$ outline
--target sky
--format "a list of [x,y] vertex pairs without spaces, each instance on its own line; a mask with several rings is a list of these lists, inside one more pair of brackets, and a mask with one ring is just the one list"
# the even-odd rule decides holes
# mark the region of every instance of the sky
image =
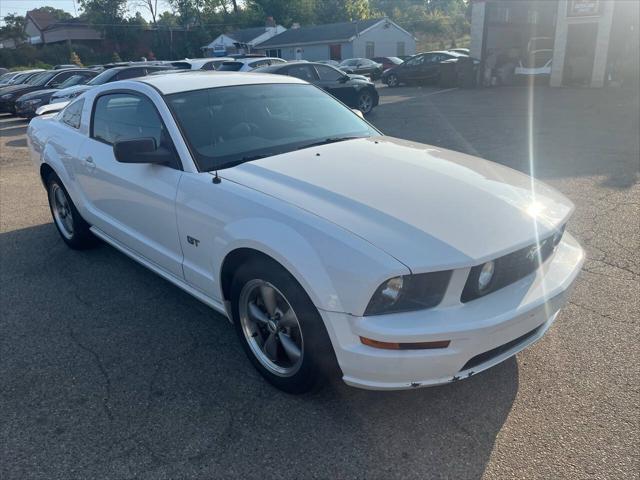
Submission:
[[[44,6],[49,6],[67,11],[75,16],[80,13],[80,8],[77,0],[0,0],[0,19],[6,15],[12,13],[24,16],[28,10]],[[137,8],[135,0],[128,0],[128,9],[131,16],[138,10],[149,21],[151,16],[143,9]],[[166,4],[160,5],[165,2],[159,1],[159,11],[167,10]]]

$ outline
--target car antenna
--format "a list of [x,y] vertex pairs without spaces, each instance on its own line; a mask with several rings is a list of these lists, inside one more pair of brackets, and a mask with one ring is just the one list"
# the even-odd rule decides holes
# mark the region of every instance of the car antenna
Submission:
[[216,168],[214,177],[212,181],[215,184],[219,184],[221,183],[221,179],[218,175],[218,171]]

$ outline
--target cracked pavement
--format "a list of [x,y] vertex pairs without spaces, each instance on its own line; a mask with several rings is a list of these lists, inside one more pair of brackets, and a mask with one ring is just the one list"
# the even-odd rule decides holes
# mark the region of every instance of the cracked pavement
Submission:
[[385,479],[394,478],[502,479],[507,478],[627,479],[639,477],[639,372],[638,351],[640,300],[640,167],[638,90],[545,89],[509,88],[439,92],[434,88],[407,87],[395,89],[380,88],[381,104],[368,119],[388,134],[473,154],[530,172],[560,190],[577,205],[569,229],[587,250],[587,260],[568,303],[547,335],[528,350],[488,371],[447,386],[403,392],[366,392],[336,383],[319,392],[301,397],[288,396],[269,387],[249,365],[230,325],[221,316],[106,245],[79,253],[66,248],[52,225],[44,191],[27,157],[24,120],[0,116],[0,479],[331,478]]

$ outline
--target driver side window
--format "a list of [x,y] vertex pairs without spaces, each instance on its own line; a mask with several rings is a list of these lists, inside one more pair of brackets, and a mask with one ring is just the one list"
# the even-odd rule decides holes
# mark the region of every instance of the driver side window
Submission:
[[145,138],[155,138],[157,147],[163,145],[169,148],[171,144],[161,119],[153,104],[148,98],[138,95],[126,93],[116,93],[99,96],[95,103],[92,121],[91,137],[104,143],[113,144],[118,141]]
[[315,65],[315,68],[320,79],[324,81],[336,81],[343,77],[344,73],[334,68],[328,66],[320,65]]

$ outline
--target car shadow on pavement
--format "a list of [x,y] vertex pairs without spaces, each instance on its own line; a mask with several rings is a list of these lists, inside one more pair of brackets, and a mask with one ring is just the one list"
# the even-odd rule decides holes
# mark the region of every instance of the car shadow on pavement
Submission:
[[482,477],[497,435],[506,420],[518,391],[518,365],[514,358],[470,379],[445,386],[398,392],[376,392],[353,389],[336,380],[314,394],[290,396],[270,387],[249,364],[228,320],[105,244],[88,251],[72,251],[63,244],[51,223],[0,234],[0,293],[3,334],[0,339],[4,366],[0,371],[4,453],[14,461],[4,465],[4,478],[18,478],[36,470],[49,479],[70,477],[70,467],[80,478],[212,478],[457,478],[474,479]]

